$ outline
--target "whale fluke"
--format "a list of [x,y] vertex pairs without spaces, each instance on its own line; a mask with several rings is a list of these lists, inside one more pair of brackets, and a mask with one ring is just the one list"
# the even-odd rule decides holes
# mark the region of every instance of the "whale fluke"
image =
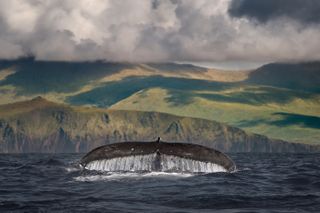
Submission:
[[164,171],[187,172],[210,172],[219,171],[230,172],[235,170],[235,164],[228,156],[219,151],[199,145],[187,143],[171,143],[160,141],[159,137],[157,141],[149,142],[128,142],[116,143],[102,146],[94,149],[85,155],[80,161],[80,165],[85,168],[94,170],[115,171]]

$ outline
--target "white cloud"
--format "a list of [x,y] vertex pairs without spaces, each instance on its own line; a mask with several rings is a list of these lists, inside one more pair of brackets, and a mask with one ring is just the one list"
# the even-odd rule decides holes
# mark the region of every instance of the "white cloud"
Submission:
[[320,60],[320,48],[317,41],[320,36],[320,29],[319,25],[302,26],[302,24],[290,19],[281,18],[262,24],[254,23],[245,18],[233,18],[229,16],[228,11],[230,0],[142,0],[135,1],[127,0],[0,0],[0,58],[14,58],[33,54],[37,59],[46,60],[86,60],[105,59],[111,61],[151,62],[174,61],[230,61],[234,60],[257,61],[312,60]]

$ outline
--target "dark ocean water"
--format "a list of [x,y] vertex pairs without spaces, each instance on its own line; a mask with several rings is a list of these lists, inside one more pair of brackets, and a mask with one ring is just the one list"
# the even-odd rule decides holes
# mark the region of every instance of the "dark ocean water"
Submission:
[[238,171],[230,174],[226,173],[217,173],[201,175],[183,174],[148,173],[143,174],[125,173],[105,173],[79,170],[75,165],[82,155],[76,154],[21,154],[17,155],[4,154],[0,156],[0,212],[320,212],[320,154],[229,154],[237,165]]

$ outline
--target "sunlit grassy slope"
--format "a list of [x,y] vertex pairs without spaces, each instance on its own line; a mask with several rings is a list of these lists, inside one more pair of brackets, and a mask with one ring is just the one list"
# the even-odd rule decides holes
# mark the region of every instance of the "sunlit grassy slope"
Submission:
[[232,72],[208,69],[186,64],[127,64],[96,62],[81,62],[77,63],[57,62],[38,62],[31,59],[13,61],[0,61],[0,105],[29,99],[39,95],[51,101],[83,106],[94,106],[105,108],[163,112],[190,117],[196,117],[215,120],[239,127],[251,132],[262,134],[274,138],[296,142],[316,144],[320,143],[320,63],[286,64],[270,64],[253,71]]
[[[318,144],[320,140],[320,99],[319,95],[313,95],[306,93],[298,93],[290,98],[291,91],[267,87],[258,87],[246,86],[231,90],[228,89],[216,92],[204,91],[192,91],[170,90],[159,88],[154,88],[140,91],[126,99],[114,104],[111,108],[118,109],[165,112],[183,116],[190,116],[215,120],[239,127],[248,131],[265,135],[275,138],[296,142]],[[184,100],[183,104],[179,104],[179,98],[188,97],[188,101]],[[272,91],[265,95],[264,91]]]

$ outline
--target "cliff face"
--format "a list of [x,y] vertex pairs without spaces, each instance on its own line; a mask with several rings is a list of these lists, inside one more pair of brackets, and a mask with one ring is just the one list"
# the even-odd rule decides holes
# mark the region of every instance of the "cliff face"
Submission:
[[15,104],[5,105],[0,107],[0,152],[5,153],[46,152],[86,152],[98,146],[110,143],[125,141],[147,141],[154,140],[159,136],[165,141],[178,141],[195,143],[218,149],[225,152],[304,152],[317,151],[318,147],[313,147],[308,145],[296,144],[281,141],[271,140],[264,136],[248,134],[240,129],[228,126],[220,123],[207,120],[174,116],[167,114],[152,112],[120,111],[67,106],[53,103],[40,98],[29,101]]

